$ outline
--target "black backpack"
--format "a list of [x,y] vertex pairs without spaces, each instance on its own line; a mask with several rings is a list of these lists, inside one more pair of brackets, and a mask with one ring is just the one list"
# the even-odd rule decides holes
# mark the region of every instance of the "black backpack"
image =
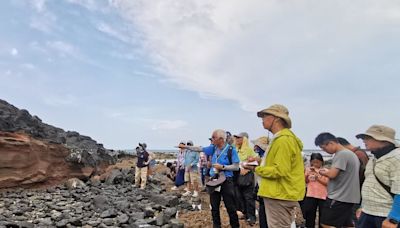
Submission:
[[[228,150],[227,155],[230,165],[234,164],[232,162],[232,156],[233,146],[230,146]],[[233,171],[233,180],[236,182],[240,174],[240,170],[236,171]]]

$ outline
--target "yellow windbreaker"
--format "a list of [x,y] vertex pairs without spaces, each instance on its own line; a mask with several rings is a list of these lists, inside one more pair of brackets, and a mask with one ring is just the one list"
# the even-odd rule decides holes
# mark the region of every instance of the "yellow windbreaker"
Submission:
[[270,145],[269,149],[264,162],[255,169],[256,174],[260,176],[261,180],[259,188],[258,195],[262,197],[266,197],[274,199],[293,201],[298,201],[303,199],[305,194],[305,186],[304,165],[301,152],[302,152],[303,145],[299,138],[291,131],[286,128],[276,134]]
[[246,160],[250,157],[257,157],[258,155],[258,154],[254,152],[254,150],[250,147],[248,139],[245,137],[244,136],[242,145],[240,149],[239,148],[236,144],[236,146],[238,153],[239,158],[241,162],[248,161]]

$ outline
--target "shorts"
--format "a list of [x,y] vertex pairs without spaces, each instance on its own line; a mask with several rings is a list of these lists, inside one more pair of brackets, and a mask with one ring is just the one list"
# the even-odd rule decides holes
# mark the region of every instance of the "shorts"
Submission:
[[199,182],[199,178],[200,178],[197,170],[192,169],[190,170],[185,172],[185,176],[184,178],[185,182],[190,182],[192,183],[197,182],[197,183]]
[[352,203],[342,202],[330,199],[326,199],[326,201],[323,207],[323,211],[320,223],[325,225],[337,227],[354,227],[354,224],[352,220],[352,212],[354,204],[355,203]]

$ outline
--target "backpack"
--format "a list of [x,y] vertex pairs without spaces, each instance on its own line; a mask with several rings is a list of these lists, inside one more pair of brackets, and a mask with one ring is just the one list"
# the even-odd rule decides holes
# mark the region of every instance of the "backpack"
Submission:
[[[230,165],[234,164],[232,162],[232,156],[233,146],[230,146],[228,150],[227,155]],[[236,182],[240,174],[240,170],[236,171],[233,171],[233,178],[234,182]]]

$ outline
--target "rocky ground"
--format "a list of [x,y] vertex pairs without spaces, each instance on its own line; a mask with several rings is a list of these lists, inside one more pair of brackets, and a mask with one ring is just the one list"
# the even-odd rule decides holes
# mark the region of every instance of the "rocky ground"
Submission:
[[[202,192],[198,198],[182,197],[183,190],[171,191],[173,184],[165,175],[167,168],[163,165],[157,165],[153,176],[150,180],[146,189],[142,190],[132,186],[134,174],[133,160],[126,160],[108,168],[107,175],[94,177],[85,183],[75,178],[68,180],[65,184],[39,189],[11,189],[0,191],[0,227],[121,227],[212,227],[208,195]],[[229,222],[227,214],[222,204],[221,211],[223,227],[229,227]],[[193,209],[193,205],[201,204],[202,210]],[[241,221],[241,227],[246,227],[245,221]]]

